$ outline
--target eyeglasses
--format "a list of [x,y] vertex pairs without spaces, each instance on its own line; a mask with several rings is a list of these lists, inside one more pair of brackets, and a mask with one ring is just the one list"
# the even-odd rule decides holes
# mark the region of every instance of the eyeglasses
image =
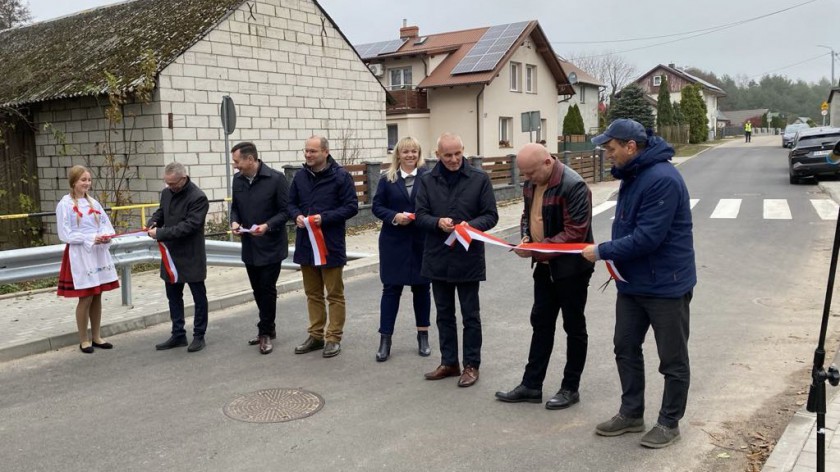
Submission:
[[186,176],[182,176],[178,178],[173,182],[168,181],[166,177],[164,178],[164,182],[167,187],[171,189],[179,189],[184,183],[187,178]]

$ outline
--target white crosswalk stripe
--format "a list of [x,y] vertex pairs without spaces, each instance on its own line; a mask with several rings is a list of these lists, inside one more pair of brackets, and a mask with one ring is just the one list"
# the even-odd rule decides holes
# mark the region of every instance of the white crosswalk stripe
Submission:
[[838,214],[838,204],[832,200],[826,199],[812,199],[811,202],[812,205],[815,209],[822,220],[837,220]]
[[720,218],[731,219],[737,218],[742,200],[740,199],[721,199],[710,217],[714,219]]
[[764,219],[792,219],[792,215],[787,200],[783,199],[765,199],[763,202],[763,215]]
[[[762,199],[762,218],[769,220],[792,220],[793,216],[790,205],[787,199]],[[736,219],[742,214],[740,210],[744,199],[720,199],[709,217],[713,219]],[[811,204],[820,220],[827,221],[837,221],[840,205],[832,200],[825,199],[809,199]],[[607,201],[593,208],[593,216],[606,212],[616,207],[617,201]],[[690,199],[690,207],[693,212],[701,199]],[[799,215],[798,218],[812,218],[813,212],[806,215]],[[695,219],[703,216],[701,211],[700,215],[695,214]],[[614,220],[615,216],[613,214],[609,219]]]

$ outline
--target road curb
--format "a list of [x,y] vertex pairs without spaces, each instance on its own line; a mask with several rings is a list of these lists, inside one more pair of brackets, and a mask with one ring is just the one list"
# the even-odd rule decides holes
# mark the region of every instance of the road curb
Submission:
[[829,195],[830,198],[835,202],[840,203],[840,183],[828,182],[818,182],[818,186],[820,190]]
[[[5,362],[78,344],[78,334],[74,331],[0,348],[0,362]],[[104,338],[132,331],[145,329],[163,323],[170,322],[169,312],[167,308],[128,319],[101,325]],[[208,310],[212,312],[238,305],[253,302],[253,295],[251,290],[245,290],[214,298],[208,299]],[[370,256],[365,258],[352,261],[344,269],[344,280],[360,276],[378,272],[379,268],[379,256]],[[278,295],[297,291],[303,289],[302,277],[298,276],[296,278],[282,282],[277,285]],[[519,234],[519,226],[515,225],[490,232],[503,238]],[[190,319],[193,315],[194,304],[185,304],[185,317]]]

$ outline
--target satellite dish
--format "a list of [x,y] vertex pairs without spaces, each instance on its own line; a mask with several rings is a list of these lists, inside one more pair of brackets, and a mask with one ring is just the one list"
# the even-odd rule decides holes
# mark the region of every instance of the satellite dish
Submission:
[[576,73],[572,72],[568,74],[568,80],[570,84],[574,85],[578,80]]

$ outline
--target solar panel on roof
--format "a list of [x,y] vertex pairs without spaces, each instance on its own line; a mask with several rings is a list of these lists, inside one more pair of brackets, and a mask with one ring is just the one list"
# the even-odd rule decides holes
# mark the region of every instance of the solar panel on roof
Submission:
[[529,22],[521,22],[511,24],[494,26],[488,29],[462,60],[452,69],[452,74],[460,74],[489,71],[494,69],[516,40],[528,26]]
[[403,39],[396,39],[398,40],[385,41],[383,42],[369,43],[356,46],[356,49],[359,55],[363,59],[370,59],[382,54],[387,54],[395,52],[407,41]]

